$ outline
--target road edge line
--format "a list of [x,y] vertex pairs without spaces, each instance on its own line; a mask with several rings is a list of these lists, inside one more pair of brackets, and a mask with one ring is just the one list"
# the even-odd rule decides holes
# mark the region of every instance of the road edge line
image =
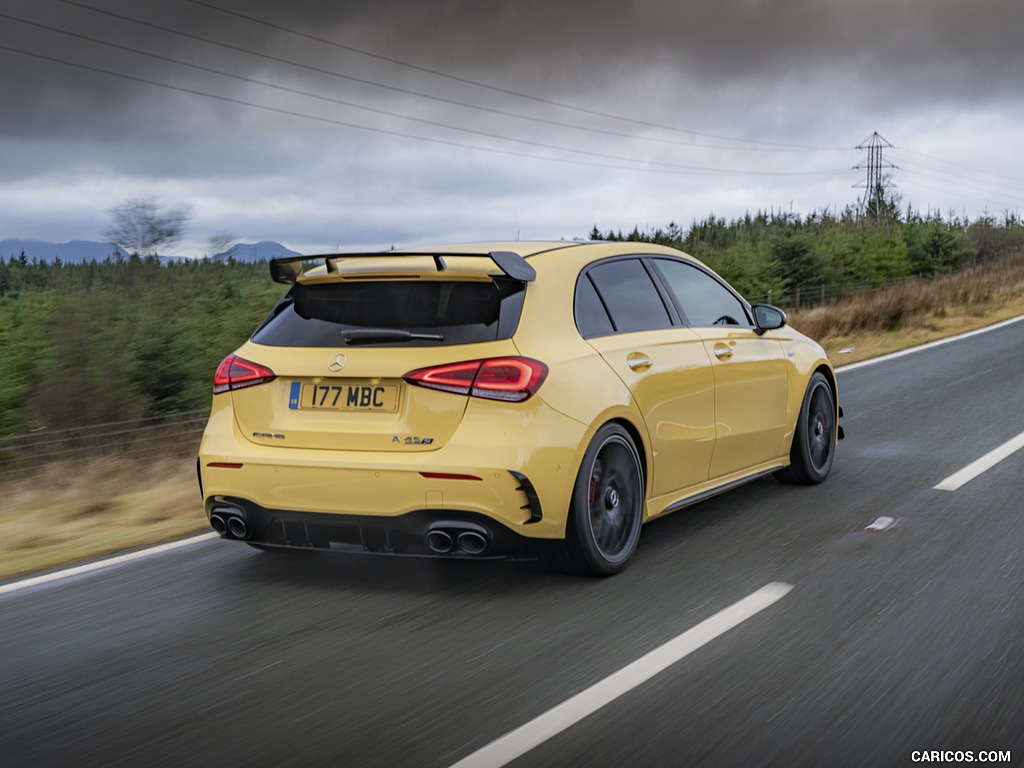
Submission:
[[80,575],[91,573],[125,563],[146,558],[150,556],[183,548],[220,537],[215,533],[211,532],[150,547],[140,550],[126,553],[56,571],[43,574],[0,585],[0,596],[11,594],[33,587],[54,583]]
[[987,326],[962,333],[957,335],[936,340],[912,347],[865,360],[835,367],[836,374],[851,371],[896,359],[936,347],[1007,327],[1016,323],[1024,321],[1024,314]]

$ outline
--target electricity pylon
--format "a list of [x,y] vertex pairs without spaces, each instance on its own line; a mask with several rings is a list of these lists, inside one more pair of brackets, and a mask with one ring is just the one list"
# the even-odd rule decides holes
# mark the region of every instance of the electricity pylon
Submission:
[[877,216],[885,203],[885,190],[895,186],[892,181],[892,174],[886,171],[899,170],[897,166],[883,158],[883,150],[887,148],[892,149],[893,145],[883,138],[878,132],[874,132],[868,139],[856,147],[859,150],[866,150],[868,154],[866,161],[853,167],[854,170],[866,170],[865,182],[854,184],[854,188],[866,188],[862,207],[866,211],[874,211]]

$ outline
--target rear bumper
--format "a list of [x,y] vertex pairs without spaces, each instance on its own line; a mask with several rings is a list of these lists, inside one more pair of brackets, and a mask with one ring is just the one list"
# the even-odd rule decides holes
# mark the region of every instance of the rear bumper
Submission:
[[223,538],[240,540],[260,547],[406,556],[487,559],[533,558],[542,554],[542,542],[520,535],[486,515],[462,510],[417,510],[393,517],[313,513],[265,508],[245,498],[219,496],[206,500],[206,512]]
[[[346,526],[385,529],[388,535],[379,549],[393,548],[390,538],[411,530],[423,545],[424,521],[475,521],[495,532],[507,531],[513,539],[559,539],[565,536],[566,515],[577,468],[589,439],[588,428],[538,401],[512,411],[507,404],[472,401],[458,430],[445,445],[433,451],[339,451],[259,445],[250,441],[240,432],[227,399],[217,399],[199,451],[199,472],[207,516],[216,504],[237,500],[243,510],[252,512],[257,531],[267,530],[267,519],[331,528],[330,549],[358,540],[344,532]],[[281,533],[276,539],[252,542],[287,547],[292,538]],[[496,545],[504,542],[504,533],[493,533]],[[320,534],[308,540],[322,541]]]

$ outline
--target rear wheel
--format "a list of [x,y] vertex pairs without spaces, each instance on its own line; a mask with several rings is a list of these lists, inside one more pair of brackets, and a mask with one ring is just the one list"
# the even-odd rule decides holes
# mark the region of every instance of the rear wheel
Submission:
[[573,572],[603,576],[615,574],[624,569],[633,556],[639,541],[644,499],[644,482],[639,455],[632,439],[626,430],[616,424],[607,424],[598,431],[587,449],[574,486],[565,542],[563,565]]
[[811,378],[803,400],[797,423],[790,455],[791,463],[789,467],[776,473],[776,477],[783,482],[805,484],[821,483],[829,474],[833,460],[837,437],[837,421],[834,395],[824,375],[817,371]]

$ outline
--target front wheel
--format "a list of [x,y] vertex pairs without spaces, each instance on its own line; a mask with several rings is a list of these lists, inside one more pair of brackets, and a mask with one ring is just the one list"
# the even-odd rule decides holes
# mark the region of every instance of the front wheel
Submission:
[[606,424],[597,433],[588,447],[575,482],[567,527],[563,564],[571,571],[590,575],[605,576],[617,573],[625,568],[635,553],[640,535],[644,502],[644,482],[640,459],[635,444],[627,431],[617,424]]
[[790,455],[791,463],[789,467],[778,472],[775,476],[784,483],[815,484],[822,482],[828,475],[832,466],[837,438],[837,414],[833,392],[823,374],[816,372],[810,379],[799,413]]

